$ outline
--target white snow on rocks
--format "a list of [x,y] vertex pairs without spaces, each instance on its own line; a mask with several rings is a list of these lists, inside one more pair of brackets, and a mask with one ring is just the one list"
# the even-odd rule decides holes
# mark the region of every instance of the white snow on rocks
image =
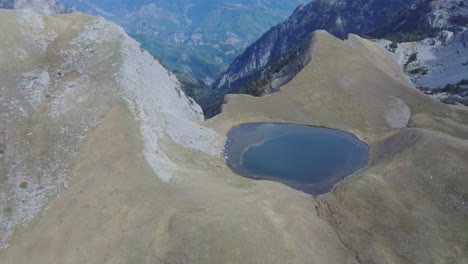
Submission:
[[[456,84],[464,79],[468,81],[468,30],[456,33],[448,31],[442,31],[437,37],[425,39],[421,41],[415,42],[399,43],[395,52],[387,52],[394,58],[396,62],[403,67],[405,71],[417,87],[424,88],[443,88],[449,84]],[[382,47],[388,47],[391,42],[384,40],[376,42]]]

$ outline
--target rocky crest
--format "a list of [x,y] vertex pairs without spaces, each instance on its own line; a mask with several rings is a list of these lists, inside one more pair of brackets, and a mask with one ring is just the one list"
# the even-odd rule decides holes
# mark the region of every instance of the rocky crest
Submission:
[[46,202],[68,186],[70,178],[74,175],[73,166],[89,134],[101,121],[112,106],[122,102],[127,105],[140,125],[140,131],[144,145],[142,153],[161,179],[168,182],[178,168],[160,148],[159,141],[164,139],[204,152],[216,154],[220,147],[205,141],[216,136],[214,132],[196,125],[193,121],[203,121],[203,114],[200,107],[183,93],[177,79],[135,41],[126,35],[122,28],[105,20],[80,14],[44,17],[28,9],[18,11],[0,10],[0,19],[5,28],[0,39],[0,77],[2,81],[0,88],[0,248],[6,248],[15,227],[31,221],[42,209]]

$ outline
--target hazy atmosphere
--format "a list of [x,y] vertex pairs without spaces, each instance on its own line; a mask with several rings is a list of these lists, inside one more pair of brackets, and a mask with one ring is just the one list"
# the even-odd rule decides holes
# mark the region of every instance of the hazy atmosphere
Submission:
[[378,264],[468,264],[468,2],[464,0],[244,0],[136,0],[0,0],[0,211],[0,264],[72,264],[76,263],[121,264]]

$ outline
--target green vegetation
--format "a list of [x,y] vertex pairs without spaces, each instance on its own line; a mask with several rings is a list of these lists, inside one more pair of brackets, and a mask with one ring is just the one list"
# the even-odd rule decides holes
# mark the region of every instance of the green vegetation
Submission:
[[436,89],[425,88],[421,88],[422,91],[427,94],[432,95],[442,93],[456,94],[460,94],[463,96],[468,96],[468,89],[467,89],[461,86],[468,86],[468,79],[464,79],[459,82],[455,84],[447,84],[445,87]]
[[463,79],[459,82],[455,84],[449,84],[442,88],[435,89],[427,88],[428,87],[419,88],[421,91],[429,95],[434,95],[443,94],[444,98],[441,101],[448,104],[455,104],[460,103],[468,107],[468,90],[467,88],[468,84],[468,80]]
[[450,17],[449,22],[456,25],[461,26],[468,26],[468,18],[467,16],[458,15]]
[[398,47],[398,43],[397,42],[393,42],[387,46],[387,50],[388,50],[393,53],[395,53],[395,52]]
[[280,73],[283,68],[297,58],[307,47],[307,43],[299,48],[295,48],[285,53],[270,60],[267,68],[266,73],[257,72],[251,75],[248,80],[244,81],[244,84],[238,88],[223,90],[214,90],[199,82],[197,84],[181,81],[183,84],[183,89],[186,94],[194,99],[202,108],[206,118],[210,118],[221,112],[221,107],[224,102],[224,96],[228,94],[246,94],[254,96],[260,96],[269,86],[274,79],[274,76]]
[[291,62],[296,58],[297,58],[298,49],[293,49],[280,56],[281,57],[274,58],[271,60],[270,65],[273,65],[272,72],[275,73],[279,73],[282,68],[287,65]]
[[121,25],[129,35],[141,43],[143,48],[149,51],[152,55],[160,57],[172,70],[184,71],[201,80],[214,79],[221,74],[247,45],[257,39],[266,31],[273,26],[283,21],[303,0],[291,0],[287,1],[275,0],[269,0],[261,3],[256,1],[196,0],[151,1],[143,0],[94,1],[63,0],[63,2],[78,11],[90,14],[100,15]]
[[224,97],[229,91],[213,90],[205,84],[181,72],[175,72],[181,84],[182,89],[186,95],[192,98],[201,106],[204,113],[205,118],[210,118],[220,113],[221,111],[221,106],[224,101]]
[[182,89],[186,95],[192,98],[202,107],[205,118],[210,118],[220,113],[222,104],[223,104],[225,95],[230,94],[248,94],[254,96],[260,96],[263,92],[266,89],[273,79],[273,74],[269,73],[257,80],[250,81],[245,85],[238,89],[218,90],[212,89],[201,82],[189,77],[178,71],[176,74],[178,76]]
[[19,187],[22,189],[26,189],[28,186],[28,182],[23,182],[19,184]]
[[428,71],[429,70],[425,67],[421,67],[408,71],[409,74],[416,74],[423,75],[427,75]]
[[409,64],[416,61],[417,59],[417,54],[416,52],[412,54],[411,54],[404,66],[405,71],[406,70]]
[[386,39],[396,42],[400,43],[404,42],[419,41],[428,38],[432,38],[436,37],[437,31],[432,29],[426,29],[428,30],[415,31],[399,33],[390,34],[384,37]]
[[271,82],[273,80],[273,76],[270,72],[258,80],[252,81],[248,83],[241,88],[239,92],[242,93],[249,94],[255,96],[260,96],[265,90]]
[[436,36],[439,30],[434,28],[426,22],[425,17],[432,9],[430,1],[419,1],[415,6],[409,9],[407,8],[403,8],[398,11],[388,15],[388,23],[386,23],[382,26],[375,29],[366,35],[368,35],[373,38],[381,38],[393,41],[399,43],[405,42],[418,41],[427,38],[431,38]]
[[[231,45],[221,45],[217,48],[208,45],[200,46],[187,46],[185,43],[168,45],[162,41],[156,40],[151,37],[135,34],[130,35],[141,43],[143,47],[168,69],[175,71],[188,71],[194,78],[203,79],[207,76],[214,78],[219,75],[229,66],[229,62],[233,60],[237,54],[226,55],[227,52],[235,49],[235,47]],[[224,59],[221,63],[215,61],[216,57]]]

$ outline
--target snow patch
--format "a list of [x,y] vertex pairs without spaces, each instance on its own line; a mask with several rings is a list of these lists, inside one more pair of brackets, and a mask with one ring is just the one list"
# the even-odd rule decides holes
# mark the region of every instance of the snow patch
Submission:
[[[442,88],[449,84],[456,84],[463,80],[468,80],[468,30],[456,33],[448,31],[442,31],[434,38],[430,38],[417,42],[399,43],[394,52],[389,51],[388,53],[405,71],[415,85],[420,88],[426,88],[433,89]],[[389,47],[391,41],[382,40],[377,42],[381,47]]]

